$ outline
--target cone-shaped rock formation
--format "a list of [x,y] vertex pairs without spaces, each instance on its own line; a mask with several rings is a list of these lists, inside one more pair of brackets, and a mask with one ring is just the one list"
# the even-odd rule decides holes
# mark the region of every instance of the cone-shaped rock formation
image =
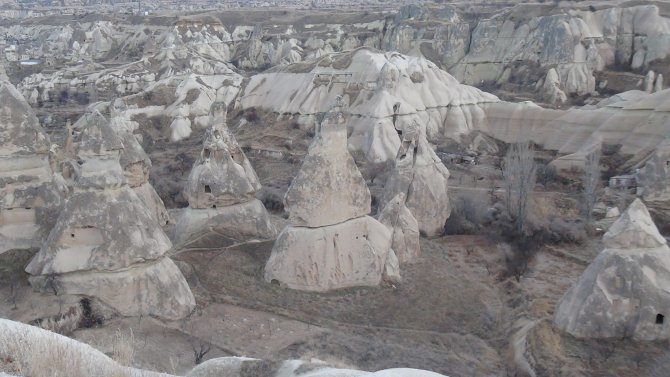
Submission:
[[43,246],[25,270],[32,275],[30,282],[35,288],[43,291],[93,296],[123,315],[153,315],[168,319],[182,318],[189,313],[195,305],[194,298],[183,276],[176,266],[165,254],[172,246],[169,240],[144,204],[127,184],[119,162],[122,144],[106,120],[98,111],[86,114],[75,124],[78,134],[74,180],[74,192],[68,200]]
[[182,212],[175,227],[173,239],[178,248],[191,247],[222,247],[251,239],[270,239],[276,237],[276,230],[262,202],[254,197],[261,186],[256,173],[232,134],[227,128],[225,103],[213,103],[210,115],[210,125],[206,133],[201,154],[195,163],[189,176],[184,192],[190,206]]
[[642,201],[636,199],[627,210],[612,226],[602,239],[606,247],[587,268],[578,281],[565,295],[560,302],[553,321],[557,327],[577,337],[592,338],[631,338],[639,340],[660,340],[670,338],[670,327],[668,323],[670,312],[670,249],[663,238],[659,233]]
[[395,161],[395,167],[385,186],[383,201],[384,206],[400,193],[405,194],[407,207],[418,222],[419,230],[427,236],[436,236],[442,234],[444,225],[450,214],[451,209],[449,204],[448,191],[448,180],[450,173],[441,161],[427,141],[424,129],[415,121],[401,125],[399,130],[402,138],[402,142]]
[[285,207],[289,212],[289,224],[279,235],[265,269],[265,279],[293,289],[313,291],[322,291],[355,286],[371,286],[378,285],[386,273],[389,279],[399,279],[396,257],[391,249],[391,233],[384,225],[367,215],[370,211],[370,192],[347,149],[346,123],[339,103],[325,118],[318,131],[301,168],[285,196]]
[[57,177],[53,173],[50,163],[50,150],[51,144],[34,113],[24,98],[10,82],[0,78],[0,96],[3,102],[0,108],[0,253],[13,249],[38,248],[55,223],[62,200],[62,191],[59,187]]

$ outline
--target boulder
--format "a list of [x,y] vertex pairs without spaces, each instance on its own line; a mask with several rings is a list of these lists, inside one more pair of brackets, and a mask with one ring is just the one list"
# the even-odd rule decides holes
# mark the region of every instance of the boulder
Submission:
[[265,269],[265,281],[276,282],[282,286],[293,289],[322,292],[336,289],[359,286],[375,286],[380,284],[391,245],[391,233],[386,227],[371,217],[363,216],[337,224],[315,228],[288,226],[279,234]]
[[670,339],[670,328],[667,317],[670,313],[670,293],[667,288],[670,283],[670,250],[654,225],[645,206],[637,198],[604,236],[604,242],[607,248],[601,252],[587,268],[574,286],[566,293],[558,304],[554,319],[554,323],[558,328],[578,337],[587,338],[629,338],[648,341]]
[[611,207],[609,208],[608,208],[605,214],[605,218],[611,219],[616,218],[617,218],[620,216],[620,212],[618,208],[616,207]]

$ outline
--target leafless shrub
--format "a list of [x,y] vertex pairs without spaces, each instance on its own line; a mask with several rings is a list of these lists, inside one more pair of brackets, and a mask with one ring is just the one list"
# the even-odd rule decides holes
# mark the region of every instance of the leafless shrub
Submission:
[[486,209],[488,203],[486,199],[479,197],[472,193],[464,193],[452,199],[452,212],[445,225],[445,234],[451,235],[460,234],[477,234],[481,229],[482,222],[485,215]]
[[600,176],[600,151],[599,149],[586,156],[584,174],[582,180],[583,189],[582,200],[582,212],[587,224],[591,224],[592,220],[592,212],[598,197],[597,192]]
[[517,234],[521,235],[525,229],[528,218],[530,201],[533,190],[535,186],[536,176],[536,165],[534,159],[534,150],[529,142],[521,142],[510,145],[509,149],[504,158],[503,169],[503,177],[505,193],[505,203],[515,225]]
[[197,348],[195,344],[191,344],[194,355],[194,359],[195,365],[196,365],[200,364],[203,360],[204,356],[211,350],[211,344],[200,341],[197,346]]

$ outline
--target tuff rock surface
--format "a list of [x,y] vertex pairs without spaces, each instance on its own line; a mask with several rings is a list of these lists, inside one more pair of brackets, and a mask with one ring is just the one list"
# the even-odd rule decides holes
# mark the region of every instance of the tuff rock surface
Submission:
[[451,210],[447,191],[448,185],[449,172],[427,141],[423,128],[414,120],[412,123],[399,125],[402,136],[402,143],[398,151],[394,168],[386,183],[382,203],[387,203],[391,201],[399,194],[403,194],[406,198],[405,204],[416,220],[420,231],[429,236],[434,236],[442,234],[444,225],[450,214]]
[[391,248],[391,233],[383,224],[366,215],[370,210],[370,193],[352,158],[346,148],[346,120],[342,112],[342,105],[339,100],[335,107],[326,115],[308,151],[308,155],[285,197],[285,207],[289,212],[289,224],[281,232],[275,243],[265,269],[265,280],[293,289],[312,291],[323,291],[356,286],[377,286],[385,275],[394,280],[399,279],[397,259]]
[[606,247],[587,268],[577,282],[564,296],[559,303],[554,318],[554,323],[558,328],[578,337],[587,338],[631,338],[637,340],[661,340],[670,338],[670,329],[667,318],[670,311],[670,294],[667,289],[670,279],[670,249],[658,232],[645,206],[640,200],[636,199],[625,212],[612,226],[603,238]]
[[392,234],[392,248],[400,263],[411,262],[420,256],[420,239],[419,226],[411,211],[406,207],[405,193],[400,193],[387,203],[379,215],[378,220],[388,228]]
[[194,298],[182,274],[165,253],[173,246],[154,218],[151,212],[127,184],[119,162],[123,145],[107,121],[98,111],[84,115],[77,123],[76,157],[73,192],[68,199],[46,241],[26,268],[32,286],[39,291],[94,296],[123,316],[153,315],[168,319],[177,319],[188,315],[195,304]]
[[347,132],[345,124],[346,120],[341,112],[335,111],[329,113],[322,123],[318,133],[309,148],[300,170],[292,182],[284,198],[285,208],[289,213],[289,221],[293,226],[319,227],[336,224],[369,214],[371,210],[370,206],[371,196],[364,179],[347,149]]
[[55,222],[66,191],[62,177],[53,172],[50,158],[51,144],[34,113],[24,98],[9,81],[0,78],[0,96],[3,100],[0,110],[0,253],[13,249],[38,248],[45,239]]
[[184,193],[189,202],[189,207],[180,215],[173,233],[173,239],[179,248],[205,244],[210,248],[213,244],[220,246],[252,239],[269,239],[274,237],[277,233],[263,204],[254,197],[261,186],[257,176],[248,159],[227,127],[226,120],[226,108],[224,103],[215,103],[212,107],[210,117],[210,126],[206,132],[202,150],[189,175]]

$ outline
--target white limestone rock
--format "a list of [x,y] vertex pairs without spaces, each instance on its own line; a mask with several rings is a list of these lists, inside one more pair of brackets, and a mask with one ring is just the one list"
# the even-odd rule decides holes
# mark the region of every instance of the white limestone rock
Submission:
[[121,99],[116,99],[111,107],[112,118],[110,121],[110,127],[114,130],[121,141],[123,149],[120,153],[119,161],[123,170],[124,175],[128,184],[136,193],[150,211],[155,221],[159,224],[168,224],[170,220],[170,216],[162,200],[149,182],[149,174],[152,164],[151,160],[142,147],[134,132],[137,127],[126,117],[122,111],[127,108]]
[[665,238],[660,234],[651,217],[646,207],[640,199],[636,199],[620,217],[609,229],[607,233],[603,236],[603,243],[608,248],[627,249],[650,248],[660,247],[666,244]]
[[270,282],[277,281],[281,286],[300,290],[322,292],[336,289],[359,286],[376,286],[380,284],[391,245],[391,234],[385,226],[367,215],[336,224],[315,228],[300,227],[289,225],[279,234],[265,268],[265,281]]
[[388,228],[392,234],[392,248],[400,263],[412,262],[420,256],[420,239],[419,226],[417,221],[405,204],[405,195],[401,192],[385,205],[379,216],[378,220]]
[[662,219],[667,220],[670,216],[670,186],[667,185],[670,180],[670,149],[670,140],[666,140],[656,147],[655,151],[644,164],[636,173],[637,189],[637,193],[649,207],[654,215],[660,215]]
[[629,338],[648,341],[670,339],[670,328],[667,317],[670,313],[670,292],[666,289],[670,281],[670,249],[658,232],[642,202],[637,199],[610,229],[604,238],[606,247],[587,268],[577,282],[562,298],[555,313],[554,322],[557,327],[575,336],[585,338]]
[[182,105],[179,109],[175,116],[173,121],[170,126],[171,132],[171,141],[176,142],[184,139],[189,137],[192,131],[191,128],[191,122],[188,117],[190,110],[188,105]]
[[347,136],[346,121],[339,107],[328,113],[309,148],[308,152],[298,173],[292,182],[284,198],[285,209],[289,212],[289,222],[295,226],[319,227],[341,223],[348,220],[364,216],[370,213],[371,194],[363,178],[347,148]]

